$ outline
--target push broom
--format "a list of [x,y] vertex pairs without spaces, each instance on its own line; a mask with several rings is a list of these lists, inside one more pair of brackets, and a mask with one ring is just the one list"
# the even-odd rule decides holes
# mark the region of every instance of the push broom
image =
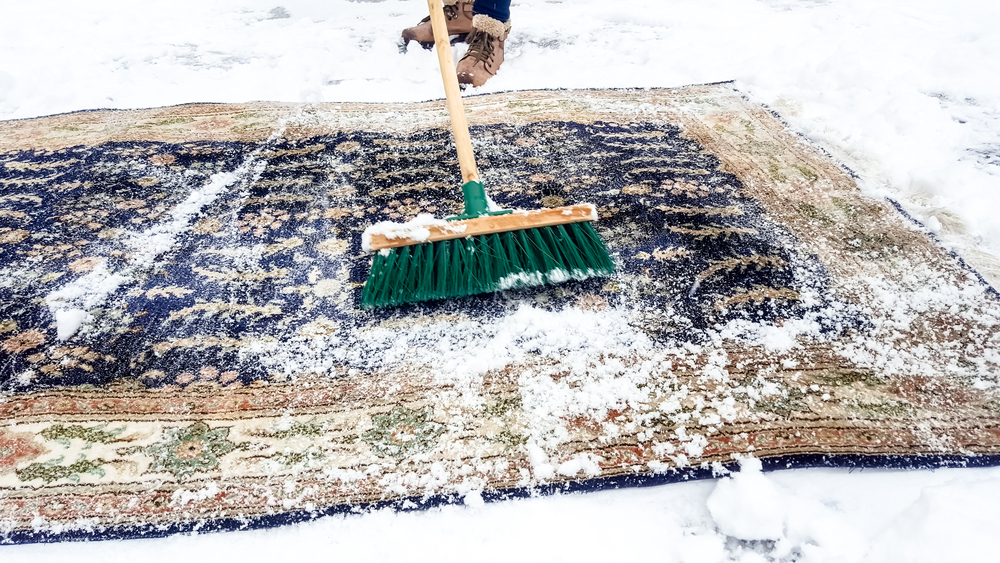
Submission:
[[589,222],[597,220],[596,208],[590,204],[529,211],[499,210],[494,208],[479,177],[457,79],[441,0],[428,0],[434,37],[445,89],[447,104],[463,179],[464,214],[439,220],[423,216],[404,224],[384,222],[369,227],[363,234],[362,247],[373,254],[372,268],[362,293],[361,306],[365,308],[385,307],[415,302],[453,298],[483,293],[584,279],[613,273],[614,265],[603,243]]

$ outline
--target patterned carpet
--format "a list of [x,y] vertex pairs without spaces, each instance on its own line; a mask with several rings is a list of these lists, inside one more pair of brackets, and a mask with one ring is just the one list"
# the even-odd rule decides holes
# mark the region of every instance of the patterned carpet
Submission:
[[848,172],[726,84],[660,90],[518,92],[466,98],[480,170],[497,203],[525,209],[594,202],[602,218],[595,224],[619,267],[613,277],[378,311],[357,308],[371,260],[360,249],[359,232],[374,222],[458,212],[461,182],[443,103],[189,105],[140,111],[95,111],[0,123],[0,539],[10,543],[153,536],[189,531],[264,527],[374,506],[401,508],[706,477],[738,455],[753,454],[771,468],[813,465],[918,466],[1000,464],[1000,296],[890,202],[864,197]]

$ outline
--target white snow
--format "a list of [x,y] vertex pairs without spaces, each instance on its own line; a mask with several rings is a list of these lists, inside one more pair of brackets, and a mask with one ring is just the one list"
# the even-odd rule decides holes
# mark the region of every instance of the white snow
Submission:
[[726,534],[723,523],[739,504],[763,495],[745,486],[729,487],[729,505],[710,507],[726,480],[677,483],[662,486],[564,495],[479,504],[479,491],[469,490],[462,505],[412,512],[381,511],[362,515],[341,515],[277,529],[174,537],[151,540],[0,546],[5,563],[72,560],[76,562],[205,560],[211,558],[245,561],[308,561],[336,559],[355,561],[614,561],[714,562],[758,563],[768,561],[908,563],[994,560],[995,527],[1000,518],[1000,480],[993,469],[963,469],[928,471],[863,470],[857,471],[822,469],[756,474],[747,484],[763,484],[768,500],[780,508],[778,540],[743,541]]
[[[859,174],[863,190],[892,198],[993,282],[1000,280],[1000,32],[1000,3],[990,0],[634,0],[625,4],[599,0],[517,0],[504,68],[486,87],[467,94],[535,88],[665,87],[733,79],[752,99],[775,108],[794,130],[816,141]],[[935,471],[860,471],[818,469],[760,474],[752,460],[745,460],[741,472],[721,480],[483,504],[480,491],[471,483],[463,505],[420,512],[339,516],[273,530],[134,541],[0,547],[4,561],[169,561],[209,557],[257,561],[329,559],[362,560],[593,560],[601,558],[677,561],[984,561],[996,558],[993,537],[1000,518],[1000,469],[947,469]],[[418,21],[427,11],[423,0],[214,0],[57,2],[8,2],[0,12],[0,119],[24,118],[83,109],[148,107],[191,102],[294,101],[418,101],[442,97],[436,57],[414,45],[402,56],[396,46],[399,30]],[[102,264],[48,296],[61,340],[86,326],[87,312],[148,265],[232,179],[219,177],[198,188],[163,231],[137,234],[133,263],[117,272]],[[491,365],[513,360],[534,337],[538,350],[585,350],[594,345],[570,330],[561,344],[544,335],[526,336],[510,347],[510,334],[496,327],[480,327],[462,346],[479,352],[473,361],[447,355],[435,360],[472,380]],[[539,402],[524,406],[542,418],[571,409],[629,399],[643,376],[587,380],[583,364],[573,387],[537,388]],[[948,288],[899,288],[871,279],[870,292],[887,300],[906,295],[879,331],[909,324],[914,308],[953,300]],[[783,331],[732,324],[722,330],[780,351],[794,347],[793,336],[817,330],[805,321]],[[920,357],[869,349],[870,343],[838,352],[882,369],[920,373]],[[587,474],[591,462],[583,457],[553,466],[540,444],[530,443],[529,454],[535,473]],[[579,318],[614,341],[629,334],[592,316]],[[514,328],[538,321],[540,311],[513,312]],[[518,384],[529,390],[545,382],[528,374]],[[986,356],[995,357],[997,335],[987,335]],[[700,446],[694,439],[683,448],[692,456]],[[295,361],[322,362],[308,355]]]
[[707,506],[720,531],[724,534],[742,540],[778,540],[783,538],[786,510],[780,494],[774,484],[761,472],[762,466],[759,460],[752,458],[745,458],[740,461],[740,471],[732,476],[721,479],[707,500]]
[[131,233],[125,243],[131,251],[128,264],[117,273],[110,271],[103,260],[93,270],[49,293],[45,299],[56,321],[58,338],[64,341],[72,337],[81,327],[89,315],[88,310],[101,305],[120,287],[151,268],[159,256],[173,247],[177,236],[188,228],[189,224],[202,208],[216,199],[222,192],[241,179],[253,168],[259,174],[262,168],[257,166],[251,157],[235,171],[214,174],[206,185],[192,189],[187,198],[172,210],[170,218],[141,233]]
[[62,341],[69,339],[80,327],[85,321],[88,315],[86,311],[79,309],[69,309],[65,310],[57,310],[54,314],[57,325],[57,338]]
[[434,227],[458,233],[465,231],[466,225],[452,225],[448,221],[436,218],[429,214],[418,214],[415,218],[404,223],[399,223],[388,221],[379,222],[366,228],[362,234],[362,249],[366,252],[372,252],[371,240],[373,235],[384,235],[388,240],[401,239],[409,239],[416,242],[425,242],[431,235],[429,227]]

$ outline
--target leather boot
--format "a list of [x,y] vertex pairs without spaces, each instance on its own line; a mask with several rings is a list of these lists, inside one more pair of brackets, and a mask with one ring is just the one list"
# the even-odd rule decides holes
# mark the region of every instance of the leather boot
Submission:
[[[449,36],[453,36],[452,43],[464,40],[466,35],[473,30],[473,1],[444,0],[444,11]],[[403,30],[402,37],[404,45],[411,41],[417,41],[426,49],[431,49],[434,45],[433,29],[428,15],[418,25]],[[454,39],[456,35],[460,37]]]
[[490,78],[496,74],[504,59],[504,43],[511,29],[510,21],[502,22],[485,15],[478,14],[473,17],[473,30],[468,36],[466,40],[469,44],[469,49],[457,65],[457,73],[459,82],[463,84],[470,84],[475,87],[482,86]]

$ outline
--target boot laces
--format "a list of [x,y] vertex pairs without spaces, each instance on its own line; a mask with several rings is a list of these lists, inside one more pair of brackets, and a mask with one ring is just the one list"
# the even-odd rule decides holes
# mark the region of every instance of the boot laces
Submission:
[[480,62],[485,62],[493,57],[494,51],[494,37],[488,33],[479,29],[475,29],[470,37],[467,39],[469,46],[466,57],[471,57]]

